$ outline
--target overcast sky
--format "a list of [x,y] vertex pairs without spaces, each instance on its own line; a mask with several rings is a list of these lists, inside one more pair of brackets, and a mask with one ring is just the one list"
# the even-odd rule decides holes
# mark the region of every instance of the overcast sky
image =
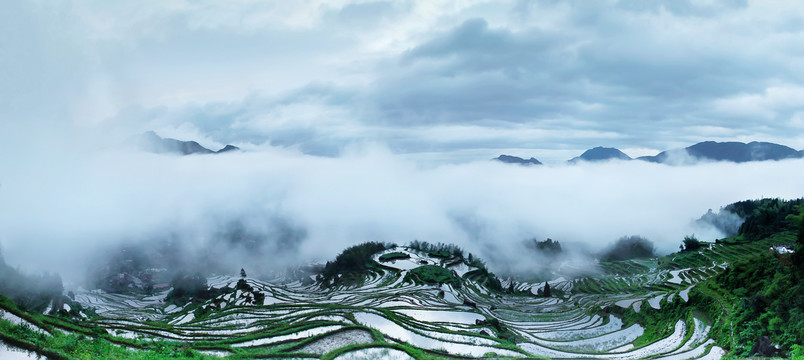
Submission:
[[598,145],[617,147],[634,157],[707,140],[770,141],[804,149],[804,6],[799,1],[472,1],[170,1],[8,1],[0,3],[0,114],[5,132],[35,134],[41,128],[119,138],[147,130],[216,147],[232,142],[247,149],[278,145],[314,155],[336,156],[353,143],[379,143],[412,158],[457,162],[483,159],[506,153],[558,163]]
[[[14,264],[64,271],[85,261],[97,248],[174,236],[202,250],[236,226],[264,238],[267,253],[289,241],[295,245],[292,260],[330,259],[347,246],[370,240],[404,243],[414,239],[458,244],[505,265],[520,257],[522,240],[551,238],[599,249],[625,235],[646,235],[664,253],[675,250],[684,235],[694,233],[707,241],[724,235],[692,223],[705,212],[736,201],[764,197],[800,198],[804,159],[742,164],[716,163],[680,166],[627,162],[567,166],[563,162],[594,146],[614,146],[635,157],[704,141],[771,141],[804,150],[804,5],[798,1],[717,2],[711,1],[389,1],[100,1],[0,0],[0,252]],[[118,149],[126,139],[147,130],[217,149],[230,143],[247,151],[209,157],[160,156]],[[552,166],[524,168],[487,161],[502,153],[537,158]]]

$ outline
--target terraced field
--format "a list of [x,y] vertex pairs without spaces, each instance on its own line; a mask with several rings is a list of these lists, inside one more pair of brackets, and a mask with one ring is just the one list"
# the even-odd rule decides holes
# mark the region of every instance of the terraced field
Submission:
[[[200,304],[169,305],[164,302],[167,291],[142,297],[104,293],[99,291],[76,291],[75,301],[95,312],[75,322],[49,316],[27,317],[24,313],[5,311],[2,319],[47,334],[61,333],[100,337],[119,347],[135,350],[148,347],[148,343],[164,342],[185,344],[187,351],[213,357],[253,358],[394,359],[468,358],[641,359],[720,359],[726,352],[709,337],[712,321],[706,313],[686,304],[692,295],[709,296],[697,290],[696,284],[721,271],[730,262],[744,254],[765,250],[774,239],[748,244],[719,244],[698,252],[676,254],[660,259],[636,260],[600,264],[602,275],[575,279],[559,278],[549,282],[553,297],[538,296],[546,283],[501,281],[504,291],[493,291],[483,283],[482,271],[454,258],[436,258],[404,247],[395,248],[373,255],[380,266],[357,285],[323,288],[318,282],[281,279],[267,280],[245,279],[251,290],[234,290],[241,277],[222,275],[208,278],[209,285],[216,288],[228,287],[232,290]],[[429,284],[410,274],[414,269],[425,266],[441,266],[460,278],[459,284]],[[639,323],[640,315],[659,314],[666,309],[682,309],[679,316],[665,323]],[[379,256],[396,252],[410,257],[392,256],[393,260],[380,262]]]

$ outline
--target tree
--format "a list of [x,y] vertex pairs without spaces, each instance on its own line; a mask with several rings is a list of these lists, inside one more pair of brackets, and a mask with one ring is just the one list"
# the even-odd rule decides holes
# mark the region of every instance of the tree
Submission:
[[196,301],[200,301],[208,299],[210,294],[206,279],[200,272],[193,273],[192,275],[188,275],[182,272],[179,272],[173,276],[171,283],[173,288],[168,294],[165,300],[166,302],[179,305],[184,303],[191,298]]
[[748,201],[747,203],[735,203],[740,209],[737,213],[746,219],[740,227],[739,233],[745,240],[752,241],[758,240],[766,237],[781,230],[797,231],[799,223],[795,221],[788,221],[791,217],[798,217],[802,205],[804,205],[804,199],[787,200],[783,200],[778,199],[765,199]]
[[331,280],[340,281],[339,274],[350,274],[350,277],[363,274],[375,268],[376,265],[371,256],[393,246],[377,242],[367,242],[361,244],[352,246],[346,249],[336,257],[334,261],[326,263],[325,267],[321,271],[323,281],[322,285],[326,286]]
[[694,251],[698,249],[702,246],[702,243],[696,238],[694,234],[693,235],[689,235],[684,237],[683,244],[683,251]]
[[535,239],[534,240],[534,244],[537,250],[543,253],[550,254],[557,254],[562,252],[562,249],[560,243],[549,238],[541,242]]
[[246,271],[242,268],[241,267],[240,274],[241,278],[246,278],[247,276]]
[[797,241],[793,258],[794,264],[798,266],[800,269],[804,270],[804,206],[796,206],[797,210],[799,210],[799,215],[792,215],[794,214],[787,215],[786,219],[799,226]]
[[264,304],[265,296],[265,294],[261,292],[257,291],[259,292],[254,292],[254,304],[260,305]]
[[651,241],[641,236],[624,236],[617,240],[617,242],[604,251],[601,255],[601,260],[606,261],[617,261],[638,258],[647,258],[655,256],[655,247]]
[[240,290],[246,292],[252,292],[254,291],[253,287],[249,285],[247,281],[244,279],[240,279],[237,283],[235,289]]
[[796,248],[795,249],[794,261],[797,266],[804,272],[804,207],[802,207],[802,211],[800,216],[801,220],[799,224],[799,231]]
[[546,297],[550,297],[551,295],[551,290],[549,285],[550,284],[546,282],[545,284],[544,291],[544,296]]

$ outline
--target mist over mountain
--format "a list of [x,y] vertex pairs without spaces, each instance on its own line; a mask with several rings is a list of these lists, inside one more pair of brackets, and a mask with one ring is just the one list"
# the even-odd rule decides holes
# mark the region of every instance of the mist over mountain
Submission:
[[216,153],[222,153],[232,151],[239,151],[240,149],[239,147],[229,144],[223,148],[217,151]]
[[[736,142],[725,142],[705,141],[683,148],[672,149],[663,151],[656,155],[650,156],[640,156],[635,159],[656,163],[672,165],[691,165],[703,161],[721,161],[737,163],[767,161],[775,161],[789,159],[804,158],[804,150],[799,151],[784,145],[774,143],[753,141],[748,143]],[[613,160],[632,160],[633,158],[616,148],[598,146],[585,151],[580,155],[569,160],[565,163],[570,164],[590,163]],[[493,160],[505,163],[524,165],[543,164],[534,158],[527,159],[503,154]]]
[[621,160],[632,160],[632,158],[624,153],[618,149],[614,148],[610,148],[598,146],[594,148],[587,150],[579,156],[568,160],[568,163],[573,164],[582,161],[594,162],[599,161],[605,161],[614,159]]
[[804,6],[796,1],[635,1],[631,0],[401,1],[11,1],[0,1],[0,285],[0,360],[9,358],[4,346],[33,350],[50,359],[156,359],[265,358],[421,360],[522,358],[697,359],[746,358],[757,354],[804,358],[804,149],[804,88],[802,39]]
[[210,150],[204,147],[195,141],[186,141],[170,138],[162,138],[153,131],[148,131],[133,138],[130,142],[135,146],[141,150],[158,154],[175,154],[182,155],[205,154],[213,154],[241,150],[233,145],[227,145],[223,148],[217,151]]
[[802,152],[786,146],[767,142],[752,142],[748,143],[736,142],[724,142],[706,141],[681,149],[675,149],[662,152],[654,156],[646,156],[640,157],[637,159],[659,163],[687,163],[691,161],[726,161],[738,163],[757,161],[779,160],[795,158],[802,158]]
[[743,218],[736,214],[727,210],[721,209],[716,213],[709,209],[707,213],[701,216],[702,217],[695,222],[704,230],[709,227],[713,227],[721,232],[724,236],[732,236],[736,235],[744,220]]
[[[641,161],[593,162],[583,166],[513,166],[497,161],[425,166],[378,146],[353,147],[339,158],[310,156],[276,146],[257,151],[233,152],[225,156],[165,156],[139,151],[108,149],[86,154],[49,153],[39,163],[4,161],[5,173],[0,191],[0,242],[11,266],[26,264],[34,270],[59,272],[68,282],[83,278],[85,268],[74,264],[90,264],[97,256],[96,249],[111,251],[133,244],[159,250],[158,241],[169,241],[189,263],[220,269],[238,268],[248,265],[256,273],[330,257],[345,247],[364,240],[403,243],[413,240],[454,243],[474,253],[482,253],[493,271],[514,273],[534,267],[522,258],[521,238],[560,239],[563,244],[578,243],[593,252],[601,250],[607,242],[628,234],[638,234],[654,241],[658,254],[674,250],[684,234],[695,233],[704,241],[726,236],[711,226],[707,236],[691,223],[707,210],[740,198],[755,198],[768,194],[791,198],[800,195],[801,159],[790,159],[777,162],[713,163],[676,167]],[[788,172],[790,176],[767,178],[768,173]],[[672,182],[673,186],[657,191],[657,185]],[[700,181],[719,177],[730,181]]]
[[496,158],[492,159],[501,162],[511,164],[515,164],[527,166],[534,165],[544,165],[540,161],[533,157],[526,159],[520,157],[502,154]]

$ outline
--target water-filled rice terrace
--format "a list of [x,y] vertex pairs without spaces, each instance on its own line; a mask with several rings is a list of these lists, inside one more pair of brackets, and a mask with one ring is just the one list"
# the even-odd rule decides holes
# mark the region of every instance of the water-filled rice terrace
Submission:
[[[553,295],[543,297],[545,282],[501,281],[503,291],[490,289],[483,271],[455,258],[439,258],[401,246],[373,255],[378,266],[357,284],[322,287],[318,281],[292,281],[282,277],[269,280],[245,279],[251,290],[236,289],[239,276],[220,275],[208,278],[208,285],[217,288],[228,287],[232,290],[200,304],[173,305],[164,302],[168,290],[148,296],[119,295],[96,290],[75,292],[75,300],[98,315],[70,322],[48,317],[47,332],[97,334],[98,327],[106,331],[103,337],[118,346],[136,350],[156,341],[175,341],[209,357],[325,359],[540,358],[567,359],[720,359],[726,352],[709,336],[713,321],[702,311],[690,310],[662,325],[634,322],[634,315],[683,308],[693,294],[705,295],[695,285],[714,275],[742,254],[767,249],[767,244],[760,242],[737,245],[714,245],[709,249],[693,253],[671,255],[661,259],[633,260],[600,264],[601,274],[572,279],[557,278],[548,282]],[[461,280],[431,285],[410,274],[422,266],[439,266]],[[16,314],[6,310],[2,317],[15,323],[28,322]]]

